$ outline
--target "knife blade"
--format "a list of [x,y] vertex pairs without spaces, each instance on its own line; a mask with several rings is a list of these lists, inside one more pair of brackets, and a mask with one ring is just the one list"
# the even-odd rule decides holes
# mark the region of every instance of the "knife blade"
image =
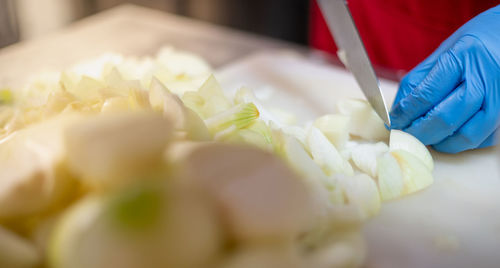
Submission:
[[350,70],[368,101],[380,118],[384,121],[387,126],[390,126],[390,119],[386,103],[380,88],[378,80],[360,37],[345,0],[319,0],[318,3],[325,19],[338,47],[342,50],[345,57],[345,65]]

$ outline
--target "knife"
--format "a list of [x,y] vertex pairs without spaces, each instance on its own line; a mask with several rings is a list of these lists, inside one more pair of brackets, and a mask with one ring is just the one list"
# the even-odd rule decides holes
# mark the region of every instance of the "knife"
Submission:
[[353,20],[345,0],[319,0],[318,3],[337,45],[345,57],[343,62],[353,75],[368,101],[378,115],[385,123],[389,128],[390,124],[390,119],[387,107],[380,88],[378,80],[375,73]]

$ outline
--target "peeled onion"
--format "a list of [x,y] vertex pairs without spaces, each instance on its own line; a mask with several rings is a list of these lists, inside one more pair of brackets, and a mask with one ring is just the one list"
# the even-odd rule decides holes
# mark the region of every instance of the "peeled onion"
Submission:
[[403,194],[404,186],[403,174],[400,165],[391,153],[385,153],[378,159],[377,164],[377,179],[380,196],[383,201],[390,200],[398,197]]
[[427,187],[433,183],[433,178],[432,173],[429,169],[419,158],[408,152],[403,150],[395,150],[390,152],[397,161],[401,169],[403,175],[404,187],[403,194],[409,194],[415,192]]
[[391,130],[389,148],[390,146],[391,151],[398,150],[402,150],[406,151],[410,153],[421,160],[426,167],[431,171],[433,170],[434,166],[433,160],[431,155],[425,145],[412,135],[407,133],[400,130]]

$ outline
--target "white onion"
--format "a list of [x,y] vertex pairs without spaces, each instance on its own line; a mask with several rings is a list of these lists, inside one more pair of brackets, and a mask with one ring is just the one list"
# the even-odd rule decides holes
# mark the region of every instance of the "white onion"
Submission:
[[378,159],[377,174],[377,179],[380,196],[383,201],[393,199],[398,197],[402,195],[404,188],[403,174],[401,169],[396,159],[389,153],[385,153]]
[[390,152],[397,161],[402,170],[404,185],[404,189],[403,194],[409,194],[418,191],[428,186],[433,183],[433,178],[432,173],[424,163],[418,158],[412,154],[406,151],[402,150],[395,150]]
[[348,176],[340,174],[336,176],[338,185],[342,188],[348,201],[348,204],[353,205],[360,211],[363,218],[368,218],[373,216],[377,214],[380,208],[380,198],[376,183],[374,181],[372,178],[365,174],[360,174],[353,176]]
[[337,103],[337,107],[340,113],[351,117],[349,130],[351,134],[362,138],[368,140],[378,141],[387,139],[389,135],[389,131],[385,127],[384,123],[371,107],[367,101],[355,99],[345,99],[347,100],[342,100]]
[[426,146],[422,143],[416,138],[410,134],[399,130],[391,130],[389,148],[390,146],[391,151],[398,150],[402,150],[406,151],[410,153],[421,160],[427,167],[432,172],[434,165],[432,157]]
[[333,144],[322,134],[320,130],[313,126],[310,130],[309,134],[307,138],[307,145],[308,145],[314,160],[322,168],[328,176],[335,173],[341,173],[349,175],[353,175],[352,167],[340,154]]
[[351,149],[351,158],[355,164],[360,170],[369,175],[373,178],[377,178],[377,158],[385,152],[389,151],[389,147],[383,142],[379,142],[375,144],[361,144]]
[[345,115],[337,114],[328,114],[330,115],[325,115],[319,118],[314,121],[314,126],[318,128],[329,140],[338,150],[342,150],[348,140],[349,136],[349,131],[350,117]]

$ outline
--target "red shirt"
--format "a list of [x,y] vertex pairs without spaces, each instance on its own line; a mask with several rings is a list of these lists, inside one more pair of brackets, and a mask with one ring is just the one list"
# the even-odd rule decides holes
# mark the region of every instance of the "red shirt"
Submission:
[[[463,24],[481,12],[499,4],[499,0],[349,0],[348,4],[353,17],[369,56],[374,65],[394,70],[408,71],[429,55],[443,41]],[[310,37],[310,45],[315,48],[335,54],[337,49],[317,4],[315,0],[311,0]]]

